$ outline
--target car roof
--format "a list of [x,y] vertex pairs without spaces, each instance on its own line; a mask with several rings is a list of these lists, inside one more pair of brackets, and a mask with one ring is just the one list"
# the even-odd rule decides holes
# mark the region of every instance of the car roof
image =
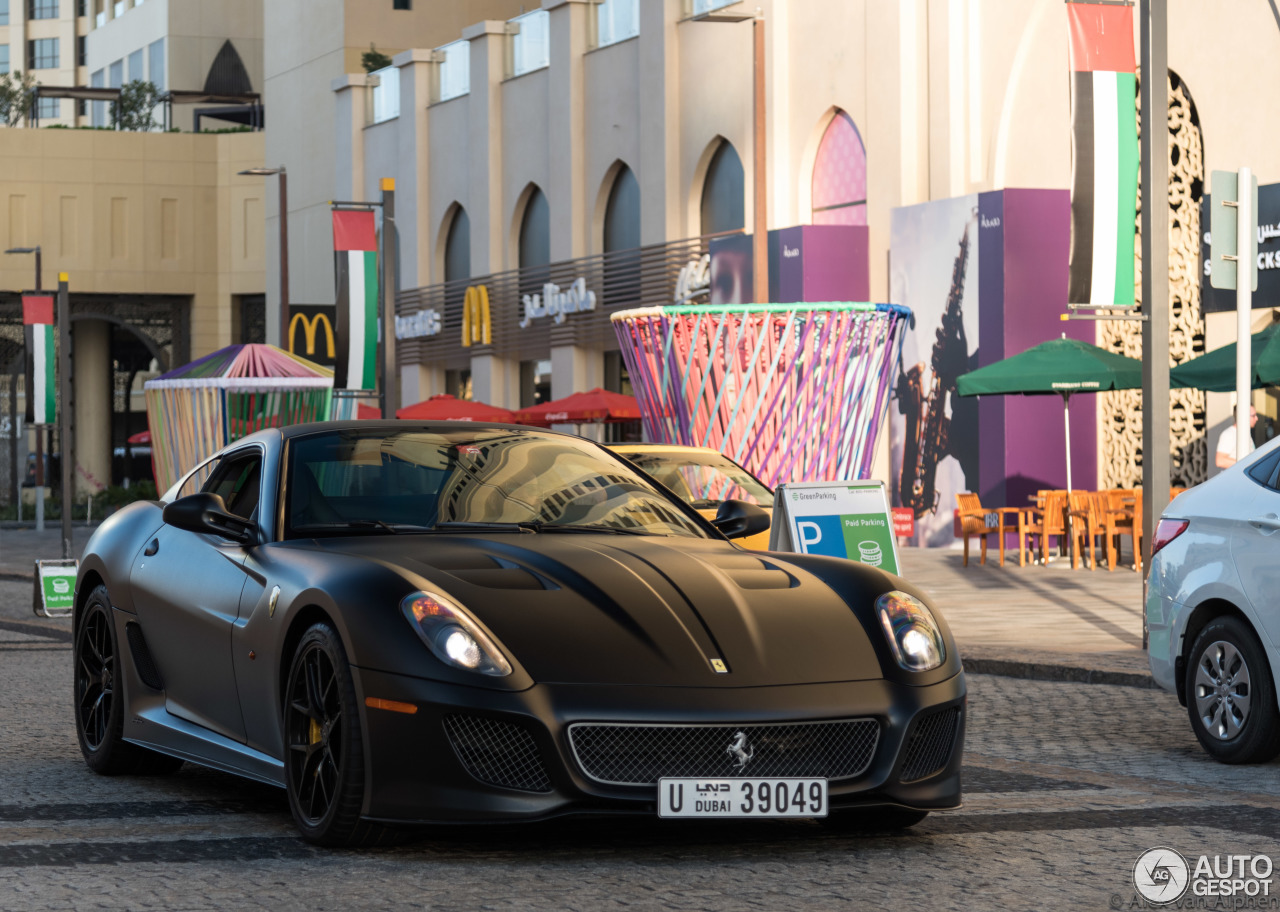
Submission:
[[717,455],[723,455],[713,448],[666,444],[644,443],[615,443],[605,445],[610,449],[620,451],[649,452],[659,452],[676,454],[683,453],[713,453]]
[[283,438],[287,439],[316,433],[349,430],[388,430],[403,431],[407,429],[453,431],[468,429],[493,429],[531,431],[566,436],[574,436],[550,429],[527,425],[469,421],[424,421],[408,419],[351,419],[351,420],[316,422],[288,425],[277,429]]

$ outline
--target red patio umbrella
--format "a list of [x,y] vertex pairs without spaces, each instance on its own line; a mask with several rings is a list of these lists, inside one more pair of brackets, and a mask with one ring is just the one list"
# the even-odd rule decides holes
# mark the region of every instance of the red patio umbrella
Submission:
[[149,429],[135,433],[127,438],[127,442],[131,445],[151,445],[151,435]]
[[596,388],[587,392],[575,393],[560,399],[521,409],[516,414],[516,419],[522,423],[543,426],[555,424],[575,424],[630,421],[641,419],[641,412],[637,399],[632,396]]
[[463,400],[447,394],[437,394],[423,401],[397,410],[396,417],[401,419],[445,421],[477,421],[507,423],[516,422],[516,413],[506,409],[471,400]]
[[357,403],[356,420],[377,420],[382,418],[382,412],[380,408],[362,403]]

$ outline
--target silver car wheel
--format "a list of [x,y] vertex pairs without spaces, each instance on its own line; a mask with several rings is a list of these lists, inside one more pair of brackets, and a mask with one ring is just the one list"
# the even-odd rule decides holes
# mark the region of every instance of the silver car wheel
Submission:
[[1248,720],[1251,690],[1249,670],[1244,658],[1234,644],[1221,640],[1212,643],[1202,654],[1194,679],[1194,696],[1197,712],[1206,731],[1218,740],[1229,740],[1238,736]]

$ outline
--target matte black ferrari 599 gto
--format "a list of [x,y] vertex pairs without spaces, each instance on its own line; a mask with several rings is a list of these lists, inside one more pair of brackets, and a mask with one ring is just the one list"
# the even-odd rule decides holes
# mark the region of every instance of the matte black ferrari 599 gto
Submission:
[[87,764],[103,774],[169,771],[187,760],[283,787],[303,836],[324,845],[369,842],[391,827],[450,821],[534,820],[569,813],[641,813],[675,817],[826,817],[902,827],[958,803],[966,689],[958,655],[944,621],[907,582],[869,567],[833,558],[743,551],[727,539],[756,533],[768,521],[759,508],[729,500],[711,523],[611,452],[577,437],[510,426],[366,421],[296,426],[257,433],[227,448],[153,503],[137,503],[104,521],[87,546],[77,583],[74,628],[76,725]]

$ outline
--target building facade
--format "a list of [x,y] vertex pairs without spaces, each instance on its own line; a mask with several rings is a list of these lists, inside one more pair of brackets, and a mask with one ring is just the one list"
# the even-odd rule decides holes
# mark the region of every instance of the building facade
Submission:
[[[472,394],[498,405],[519,406],[529,399],[528,374],[548,368],[554,397],[603,381],[614,343],[595,315],[567,321],[489,346],[462,347],[459,313],[468,283],[516,288],[492,314],[495,326],[519,327],[523,298],[551,274],[560,292],[618,250],[670,251],[673,262],[718,231],[750,231],[753,205],[752,26],[747,20],[758,8],[765,22],[767,227],[773,230],[846,218],[867,226],[871,299],[890,300],[890,214],[900,207],[1006,188],[1070,189],[1072,178],[1067,12],[1060,0],[936,0],[726,3],[719,0],[546,0],[530,14],[473,22],[435,45],[411,47],[394,56],[395,74],[350,74],[333,82],[335,194],[344,199],[376,199],[379,178],[396,178],[402,318],[444,305],[436,340],[418,334],[401,346],[401,399],[407,402],[456,388],[468,371]],[[1175,233],[1199,237],[1198,202],[1209,170],[1249,164],[1265,183],[1280,174],[1280,152],[1254,102],[1232,86],[1263,83],[1279,70],[1280,26],[1266,3],[1249,3],[1215,18],[1191,0],[1169,0],[1170,127],[1178,127],[1170,203]],[[1133,439],[1139,422],[1133,397],[1102,396],[1096,410],[1099,481],[1131,482],[1141,458]],[[1189,396],[1171,411],[1187,481],[1203,479],[1203,438],[1228,419],[1226,395]],[[1172,357],[1181,360],[1217,343],[1219,317],[1204,319],[1192,281],[1177,299]],[[1195,277],[1200,267],[1196,245],[1173,237],[1171,273]],[[1137,325],[1099,327],[1093,338],[1118,350],[1133,348]],[[638,304],[674,293],[678,268],[664,278],[637,291]],[[308,243],[327,252],[329,224],[319,219]],[[418,317],[413,332],[435,325],[432,317]],[[389,81],[398,81],[394,106],[387,98]]]
[[[101,0],[0,0],[0,73],[23,72],[45,85],[67,86],[88,84],[87,38],[92,22],[90,4]],[[40,123],[69,126],[87,123],[87,110],[71,99],[42,99],[39,113]]]
[[[237,172],[262,164],[262,133],[215,135],[126,133],[110,131],[0,130],[0,159],[7,164],[0,182],[0,249],[41,247],[42,288],[56,288],[59,272],[69,275],[76,445],[75,485],[82,496],[128,477],[129,467],[121,464],[129,436],[147,428],[141,390],[144,379],[229,344],[244,329],[235,323],[250,302],[263,309],[263,181]],[[34,257],[14,254],[0,258],[0,397],[6,468],[11,458],[12,403],[25,410],[20,377],[24,355],[20,291],[35,287]],[[12,477],[6,470],[0,479],[9,503]]]

